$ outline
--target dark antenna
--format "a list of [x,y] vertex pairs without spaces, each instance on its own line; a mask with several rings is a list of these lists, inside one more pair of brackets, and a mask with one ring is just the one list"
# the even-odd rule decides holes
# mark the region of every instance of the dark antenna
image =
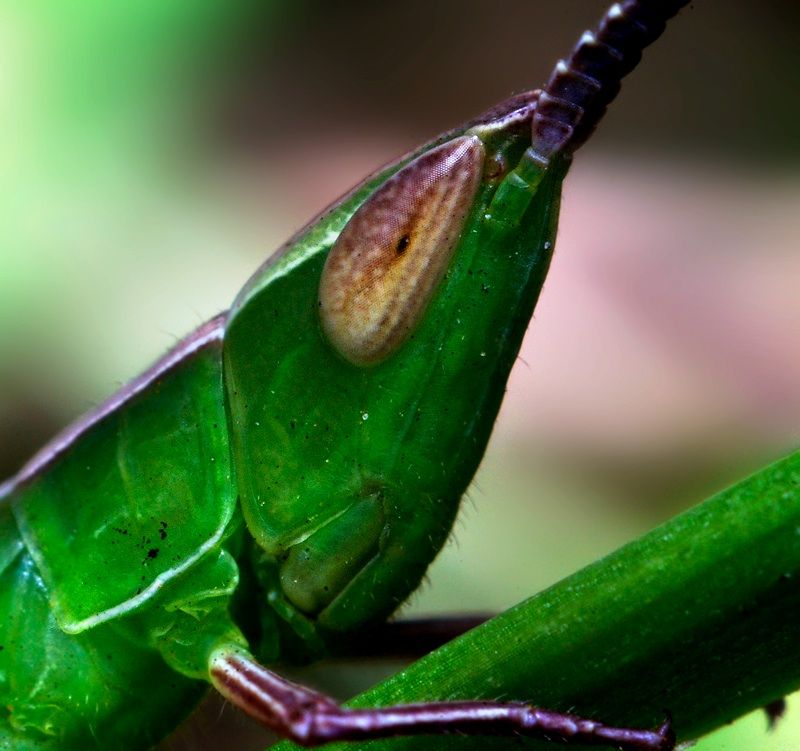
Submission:
[[559,61],[539,96],[532,124],[532,148],[539,159],[546,163],[556,152],[571,153],[584,143],[604,114],[609,103],[615,98],[621,87],[621,80],[636,67],[641,58],[642,51],[663,33],[667,21],[691,0],[624,0],[611,6],[594,32],[585,32],[567,60]]

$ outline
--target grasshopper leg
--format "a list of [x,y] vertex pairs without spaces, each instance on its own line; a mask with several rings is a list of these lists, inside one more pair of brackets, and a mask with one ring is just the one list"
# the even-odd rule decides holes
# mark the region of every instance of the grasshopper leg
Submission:
[[521,735],[569,743],[612,746],[625,751],[672,751],[675,746],[675,737],[669,720],[656,730],[613,727],[577,716],[544,710],[530,705],[487,701],[432,702],[371,709],[350,709],[341,707],[331,698],[285,679],[260,665],[246,653],[220,650],[210,660],[210,673],[213,684],[222,695],[266,727],[304,746],[315,746],[336,741],[376,739],[397,736],[433,735],[454,733],[472,735]]
[[400,658],[417,659],[460,636],[490,619],[495,614],[486,613],[399,620],[383,624],[360,636],[353,644],[348,646],[341,656],[374,659],[393,659]]
[[767,717],[768,729],[771,731],[775,729],[784,716],[787,710],[787,703],[785,698],[780,698],[767,704],[764,708]]

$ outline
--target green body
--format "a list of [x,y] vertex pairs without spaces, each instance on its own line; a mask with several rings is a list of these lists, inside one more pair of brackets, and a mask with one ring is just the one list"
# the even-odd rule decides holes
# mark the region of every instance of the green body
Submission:
[[[521,97],[374,175],[293,239],[251,279],[226,317],[210,322],[112,400],[57,439],[0,490],[0,749],[147,749],[180,721],[204,688],[209,657],[218,645],[243,644],[266,663],[312,659],[344,644],[363,628],[388,617],[416,586],[447,537],[462,496],[480,460],[549,263],[567,158],[558,158],[545,170],[529,155],[531,99]],[[482,177],[451,260],[413,332],[382,363],[356,366],[332,348],[320,324],[318,293],[325,257],[354,212],[409,160],[466,131],[479,137],[486,151]]]

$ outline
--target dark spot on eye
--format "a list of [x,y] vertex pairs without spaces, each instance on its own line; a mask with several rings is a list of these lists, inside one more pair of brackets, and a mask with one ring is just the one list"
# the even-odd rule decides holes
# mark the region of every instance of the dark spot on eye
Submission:
[[410,243],[410,237],[408,234],[404,234],[399,240],[396,246],[396,251],[397,255],[402,255],[408,247]]
[[147,554],[147,558],[152,560],[156,558],[160,552],[159,548],[152,548],[148,550]]

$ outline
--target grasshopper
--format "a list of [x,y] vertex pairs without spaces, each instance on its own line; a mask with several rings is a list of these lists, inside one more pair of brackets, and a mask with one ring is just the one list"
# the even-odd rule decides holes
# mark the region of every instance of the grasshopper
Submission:
[[686,2],[618,2],[555,68],[544,88],[516,95],[373,174],[297,233],[254,274],[227,311],[198,328],[149,369],[49,443],[0,489],[0,742],[13,749],[148,748],[174,727],[207,684],[267,727],[305,745],[423,733],[518,734],[641,751],[670,751],[676,743],[668,720],[657,729],[622,728],[525,704],[477,700],[350,710],[266,667],[279,661],[311,660],[342,649],[391,615],[416,587],[449,534],[459,503],[483,455],[508,377],[547,271],[555,239],[561,186],[575,150],[586,140],[647,46]]

